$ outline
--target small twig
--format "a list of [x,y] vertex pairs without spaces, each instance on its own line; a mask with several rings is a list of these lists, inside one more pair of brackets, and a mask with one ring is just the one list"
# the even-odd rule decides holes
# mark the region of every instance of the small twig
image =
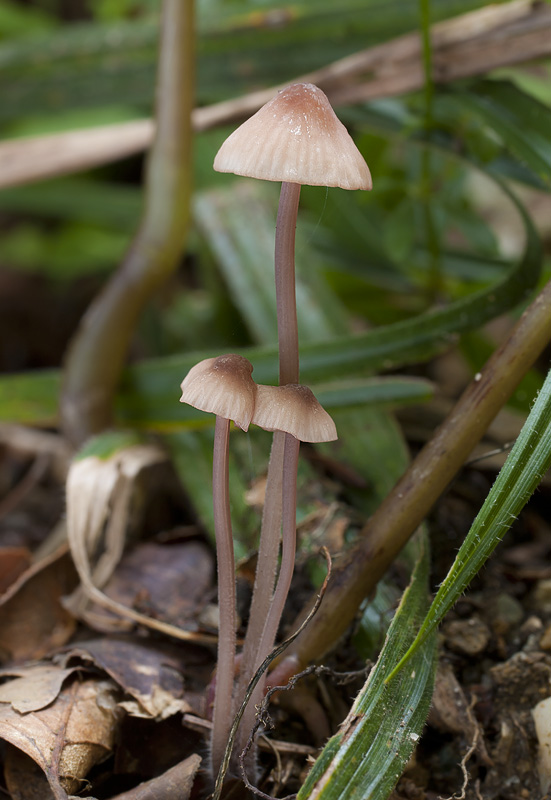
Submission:
[[[312,665],[291,677],[286,684],[269,687],[263,700],[258,707],[255,723],[251,731],[245,747],[239,756],[240,769],[243,781],[249,790],[265,800],[277,800],[271,796],[266,794],[250,783],[245,768],[245,759],[254,742],[255,737],[260,727],[263,726],[271,730],[274,726],[268,711],[269,704],[272,697],[276,692],[292,690],[300,680],[312,674],[319,676],[328,674],[340,685],[344,685],[360,677],[365,676],[371,665],[361,670],[340,673],[324,665]],[[297,795],[289,795],[281,800],[293,800]]]
[[21,480],[13,488],[0,502],[0,519],[11,513],[40,481],[45,474],[51,461],[50,457],[47,453],[43,453],[36,456],[32,464]]
[[471,466],[493,456],[502,454],[510,450],[514,445],[516,440],[505,442],[505,443],[499,447],[492,450],[488,451],[465,462],[464,466],[467,467]]
[[243,700],[234,718],[224,756],[219,770],[211,800],[220,800],[224,780],[228,769],[237,731],[245,709],[259,681],[272,662],[297,638],[310,622],[317,612],[324,596],[331,573],[331,557],[327,548],[323,547],[321,551],[327,562],[327,573],[311,611],[293,634],[272,650],[270,654],[266,657],[248,684]]
[[[447,798],[441,798],[441,800],[465,800],[466,796],[466,791],[470,777],[466,767],[467,763],[477,748],[480,735],[480,729],[472,711],[477,699],[474,694],[467,709],[467,713],[469,720],[473,726],[474,732],[472,743],[464,755],[459,765],[462,771],[463,778],[463,782],[460,795],[454,794]],[[480,796],[477,785],[476,792]]]

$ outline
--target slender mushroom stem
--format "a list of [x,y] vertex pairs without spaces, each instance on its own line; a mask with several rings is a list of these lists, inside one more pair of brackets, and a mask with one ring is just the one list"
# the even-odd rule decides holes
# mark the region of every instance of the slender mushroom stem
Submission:
[[[268,613],[259,620],[255,620],[256,629],[261,622],[261,630],[256,632],[257,651],[250,662],[243,661],[243,667],[248,666],[247,675],[249,681],[273,646],[293,575],[296,550],[297,471],[300,442],[292,435],[278,431],[274,434],[274,448],[281,439],[284,443],[282,466],[283,476],[281,486],[283,500],[282,517],[282,557],[275,594],[266,598],[269,604]],[[238,758],[244,748],[253,725],[256,712],[256,707],[263,697],[266,674],[257,685],[244,711],[239,730],[234,758]],[[241,692],[241,680],[238,698],[242,697],[247,685]],[[279,546],[279,535],[275,541]]]
[[234,554],[229,495],[229,438],[230,420],[217,415],[215,427],[213,466],[213,502],[217,557],[219,618],[218,660],[213,713],[213,724],[211,746],[213,774],[217,774],[223,757],[229,733],[232,716],[232,693],[234,677],[236,638],[235,632],[236,622],[236,600]]
[[[289,586],[294,564],[294,546],[289,560],[289,551],[284,543],[279,577],[275,596],[273,590],[278,559],[283,497],[287,506],[289,491],[289,515],[293,506],[293,537],[296,538],[296,468],[284,480],[287,439],[294,438],[275,430],[268,470],[266,493],[253,595],[251,603],[249,620],[241,662],[241,671],[236,693],[236,704],[240,703],[250,679],[273,645]],[[299,356],[295,282],[295,235],[301,184],[282,182],[275,237],[275,275],[279,352],[279,376],[281,385],[299,382]],[[261,680],[243,716],[238,737],[237,753],[242,750],[253,722],[256,702],[260,699],[264,684]],[[269,619],[271,628],[265,630]],[[283,562],[287,557],[286,570]]]
[[283,462],[283,470],[282,493],[283,497],[282,518],[282,553],[281,564],[276,589],[264,629],[259,649],[268,653],[273,647],[285,603],[290,587],[294,569],[296,550],[296,520],[297,498],[297,475],[300,441],[290,434],[286,433]]
[[259,648],[264,627],[272,600],[278,561],[282,506],[282,483],[285,434],[280,431],[274,432],[269,464],[255,579],[248,625],[241,660],[241,667],[236,695],[239,704],[256,669],[266,655],[260,652]]
[[301,185],[296,183],[282,182],[276,227],[275,250],[275,273],[279,350],[279,385],[299,383],[299,359],[295,280],[295,236]]
[[[266,494],[261,530],[256,576],[250,610],[250,620],[243,649],[241,673],[237,691],[237,702],[241,698],[250,679],[254,673],[254,662],[261,663],[267,653],[258,649],[265,621],[271,604],[279,550],[279,538],[281,527],[281,502],[284,434],[275,431],[268,470]],[[299,383],[299,360],[295,281],[295,234],[301,185],[283,181],[281,189],[275,240],[275,275],[278,327],[280,384]]]

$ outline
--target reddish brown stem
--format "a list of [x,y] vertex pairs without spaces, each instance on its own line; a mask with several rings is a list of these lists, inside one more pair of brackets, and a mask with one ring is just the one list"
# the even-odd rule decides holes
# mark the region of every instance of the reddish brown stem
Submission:
[[234,555],[229,493],[229,440],[230,420],[216,416],[213,462],[213,502],[216,543],[218,579],[219,630],[217,666],[211,747],[213,774],[217,774],[224,755],[232,720],[232,697],[235,665],[236,629],[236,600]]
[[299,359],[295,280],[295,242],[296,226],[301,186],[298,184],[282,182],[276,227],[275,250],[275,273],[278,329],[280,385],[299,383]]

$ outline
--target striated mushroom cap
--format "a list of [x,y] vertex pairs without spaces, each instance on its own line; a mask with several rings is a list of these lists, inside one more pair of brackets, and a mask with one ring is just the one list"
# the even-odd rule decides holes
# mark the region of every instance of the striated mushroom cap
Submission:
[[213,358],[206,359],[193,366],[181,384],[182,394],[180,400],[198,409],[232,420],[240,428],[247,432],[254,411],[256,390],[256,385],[251,376],[253,368],[250,362],[242,356],[235,354],[227,354]]
[[373,187],[369,168],[345,127],[337,117],[324,92],[312,84],[292,84],[281,91],[230,135],[222,145],[214,160],[214,170],[273,181],[369,190]]
[[287,384],[282,386],[272,386],[258,385],[257,390],[255,408],[251,422],[269,431],[277,430],[289,433],[301,441],[308,442],[315,442],[332,441],[338,439],[335,425],[330,415],[326,412],[308,387],[296,384]]

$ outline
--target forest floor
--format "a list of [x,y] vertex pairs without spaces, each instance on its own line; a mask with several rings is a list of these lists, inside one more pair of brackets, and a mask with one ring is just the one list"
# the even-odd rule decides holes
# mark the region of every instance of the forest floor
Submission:
[[[56,431],[29,431],[2,425],[0,432],[0,649],[1,660],[0,719],[2,786],[11,797],[28,800],[75,795],[122,799],[183,797],[182,787],[188,780],[192,797],[204,796],[209,787],[203,769],[207,753],[209,688],[216,652],[201,638],[216,633],[216,594],[214,552],[168,465],[150,467],[138,491],[130,526],[129,547],[105,590],[111,597],[148,615],[196,631],[197,641],[179,642],[135,628],[102,609],[84,604],[64,534],[65,476],[71,452]],[[551,545],[550,484],[544,481],[540,490],[441,628],[436,687],[428,722],[419,745],[391,800],[544,800],[538,770],[538,749],[532,710],[551,693]],[[271,707],[275,727],[268,739],[261,739],[259,784],[266,794],[281,796],[297,791],[323,741],[337,730],[364,678],[342,688],[330,674],[308,677],[291,693],[281,693]],[[443,579],[496,474],[482,461],[463,469],[433,511],[429,521],[433,558],[433,587]],[[352,634],[326,662],[336,673],[365,667],[352,644]],[[251,588],[251,563],[240,566],[238,581],[240,612],[244,622]],[[291,607],[298,610],[310,590],[306,571],[299,568]],[[404,576],[396,569],[392,575],[403,589]],[[14,279],[27,297],[26,279]],[[150,780],[149,795],[136,784]],[[44,360],[56,358],[56,342]],[[36,347],[46,347],[36,328]],[[4,369],[14,366],[7,353]],[[236,787],[233,797],[245,796]]]

